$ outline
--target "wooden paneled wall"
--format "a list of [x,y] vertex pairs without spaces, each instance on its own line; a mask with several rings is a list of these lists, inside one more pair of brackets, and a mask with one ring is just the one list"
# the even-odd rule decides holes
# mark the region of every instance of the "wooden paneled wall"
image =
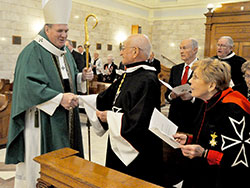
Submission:
[[204,15],[207,17],[205,24],[206,28],[205,49],[204,56],[209,57],[216,55],[216,46],[218,39],[222,36],[231,36],[234,41],[234,52],[238,55],[243,57],[246,59],[250,60],[250,1],[247,2],[229,3],[222,4],[222,8],[216,8],[213,12],[209,12]]

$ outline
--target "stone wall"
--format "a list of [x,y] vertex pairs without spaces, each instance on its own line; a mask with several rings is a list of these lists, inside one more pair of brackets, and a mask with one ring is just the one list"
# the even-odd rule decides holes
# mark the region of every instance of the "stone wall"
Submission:
[[194,38],[198,41],[199,47],[198,54],[198,58],[203,58],[204,56],[205,29],[205,25],[204,24],[206,20],[201,18],[202,19],[172,20],[168,20],[154,21],[152,27],[152,34],[153,32],[152,39],[153,49],[155,52],[155,56],[161,60],[161,63],[169,67],[172,67],[172,64],[168,61],[162,58],[161,55],[164,55],[177,64],[181,62],[179,50],[179,45],[183,39],[190,38]]
[[[85,38],[84,27],[84,19],[88,14],[93,13],[98,17],[99,23],[95,29],[91,29],[95,22],[90,16],[88,23],[90,44],[91,44],[90,51],[92,55],[96,48],[96,43],[102,43],[102,49],[98,51],[104,63],[106,63],[108,54],[112,54],[115,58],[115,63],[118,64],[121,60],[119,49],[119,45],[121,38],[117,39],[118,36],[122,34],[126,37],[130,35],[132,25],[140,25],[142,28],[142,32],[147,35],[152,39],[153,49],[156,55],[156,58],[160,59],[162,63],[168,66],[172,66],[167,61],[161,58],[161,54],[165,55],[175,62],[180,63],[179,52],[178,46],[181,40],[185,38],[192,37],[196,38],[199,42],[200,49],[199,52],[199,58],[203,57],[203,50],[205,35],[205,19],[175,20],[164,20],[151,22],[148,20],[130,15],[93,7],[73,2],[69,28],[70,29],[68,38],[77,42],[77,45],[84,43]],[[0,78],[7,78],[13,80],[13,75],[16,62],[18,55],[27,44],[32,41],[44,24],[43,15],[41,7],[41,0],[0,0]],[[12,35],[22,36],[22,45],[12,45]],[[107,44],[112,44],[112,51],[107,51]]]
[[[26,45],[35,37],[35,33],[33,25],[35,25],[41,21],[42,14],[41,5],[41,0],[21,0],[23,1],[15,0],[10,1],[6,0],[0,0],[0,60],[0,77],[3,78],[13,79],[13,75],[16,61],[18,55],[24,47]],[[21,36],[22,38],[22,45],[12,45],[12,35]]]

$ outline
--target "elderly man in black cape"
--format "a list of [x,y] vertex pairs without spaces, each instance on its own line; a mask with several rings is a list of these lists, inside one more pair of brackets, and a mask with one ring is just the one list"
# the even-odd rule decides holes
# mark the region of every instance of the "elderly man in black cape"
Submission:
[[106,166],[122,172],[150,182],[161,185],[162,183],[162,141],[150,131],[148,129],[150,121],[154,108],[160,109],[160,84],[155,73],[156,69],[154,67],[150,66],[147,60],[150,54],[151,46],[150,42],[147,36],[139,34],[129,36],[127,40],[125,41],[120,54],[123,58],[122,62],[126,67],[125,73],[105,91],[97,96],[97,116],[101,122],[102,128],[106,130],[109,129],[109,136],[106,163]]

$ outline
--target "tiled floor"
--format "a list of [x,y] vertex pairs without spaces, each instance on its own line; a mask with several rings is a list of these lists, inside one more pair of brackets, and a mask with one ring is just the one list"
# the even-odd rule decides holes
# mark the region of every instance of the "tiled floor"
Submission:
[[[105,134],[101,137],[97,136],[93,130],[92,126],[91,128],[90,126],[90,139],[91,157],[91,161],[99,164],[104,165],[105,164],[106,154],[107,138],[107,134]],[[82,115],[81,116],[82,131],[83,137],[84,151],[85,159],[89,160],[88,137],[88,127],[87,127],[85,122],[87,121],[86,116]]]
[[14,186],[15,167],[15,165],[5,165],[4,163],[5,157],[5,153],[6,149],[1,149],[0,152],[0,187],[3,188],[13,188]]
[[[99,164],[104,165],[105,163],[106,150],[107,138],[107,134],[103,135],[102,137],[98,137],[94,132],[92,128],[90,126],[91,154],[91,161]],[[0,152],[0,188],[13,188],[14,186],[15,166],[16,165],[6,165],[4,164],[5,156],[5,149],[1,149]],[[81,114],[80,116],[81,120],[83,137],[84,150],[85,158],[87,159],[89,158],[88,149],[88,129],[86,125],[87,119],[85,115]],[[161,110],[163,114],[167,115],[168,109],[168,105],[167,105],[161,108]]]

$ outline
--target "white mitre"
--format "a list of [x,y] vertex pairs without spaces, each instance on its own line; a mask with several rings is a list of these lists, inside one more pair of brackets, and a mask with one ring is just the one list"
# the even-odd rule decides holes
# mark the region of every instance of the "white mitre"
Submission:
[[42,5],[45,21],[46,24],[68,24],[70,17],[71,10],[72,6],[72,0],[42,0]]

